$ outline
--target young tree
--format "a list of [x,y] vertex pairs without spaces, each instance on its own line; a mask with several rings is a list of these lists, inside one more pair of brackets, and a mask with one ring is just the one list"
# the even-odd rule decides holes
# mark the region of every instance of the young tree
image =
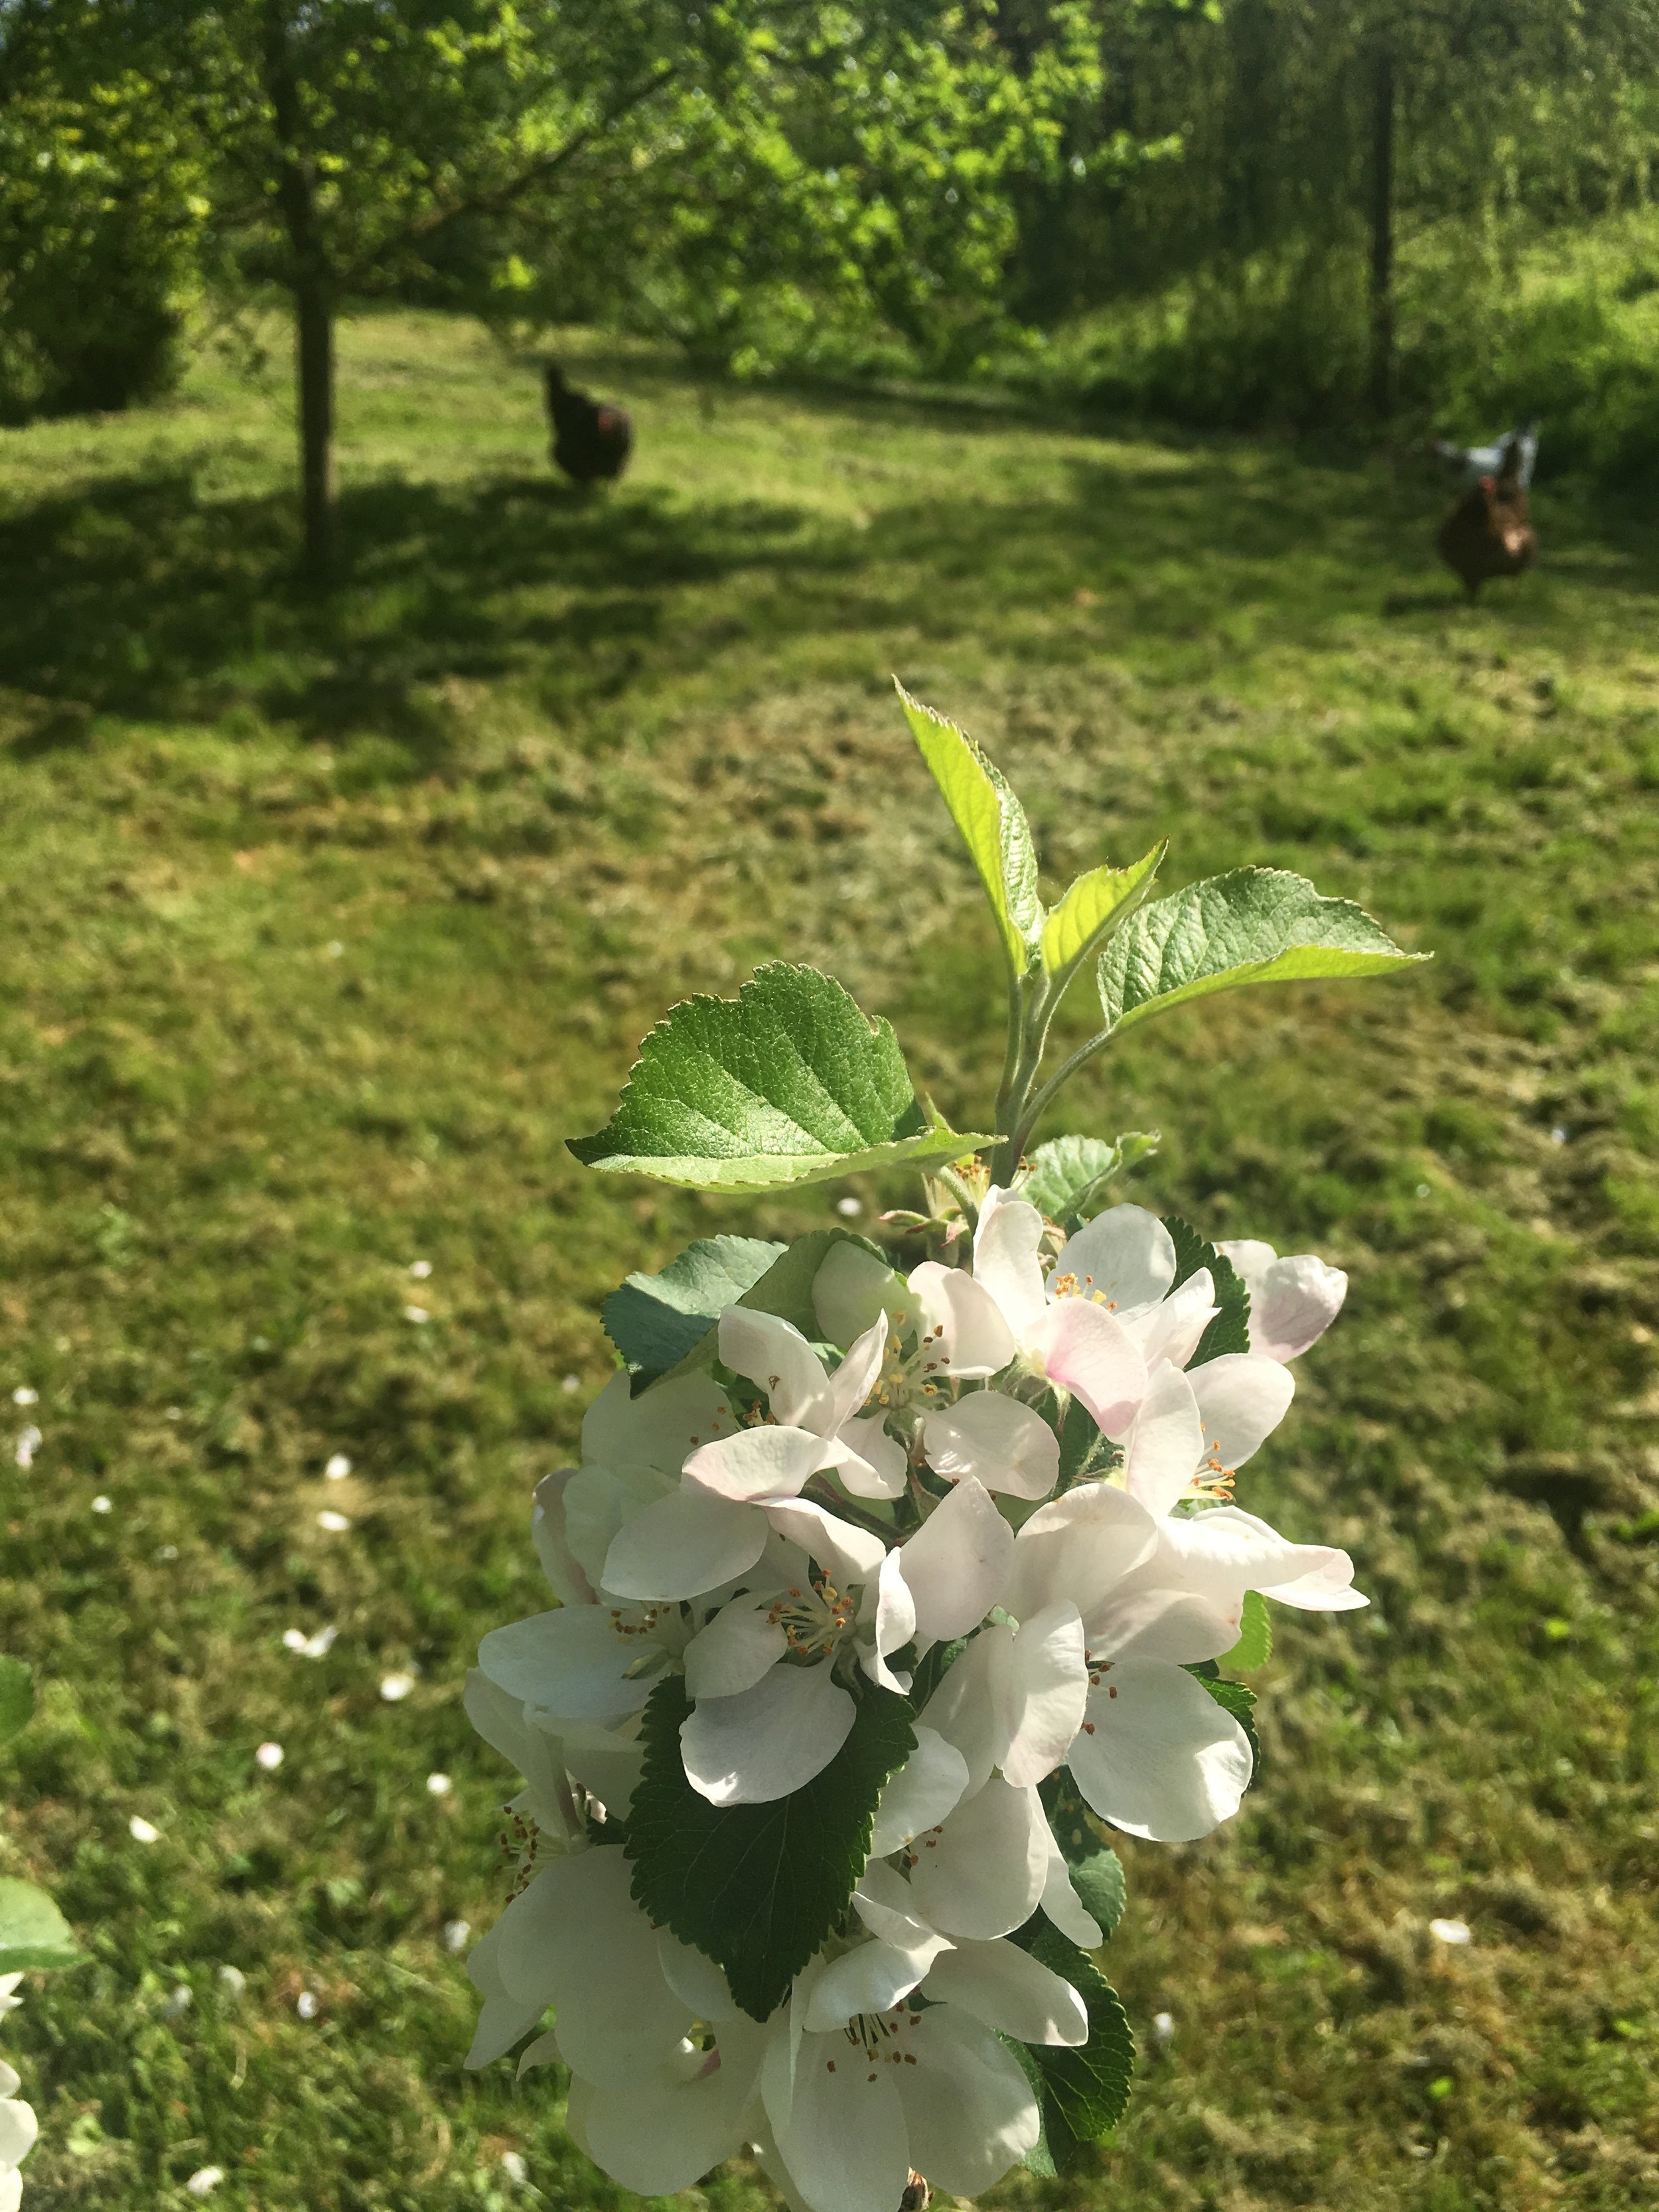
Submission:
[[961,355],[960,332],[983,328],[1013,241],[1009,177],[1056,159],[1066,111],[1094,90],[1092,36],[1083,0],[1061,0],[1037,52],[1015,68],[985,0],[896,0],[864,17],[823,0],[609,0],[599,9],[552,0],[126,0],[149,13],[163,76],[192,122],[211,171],[209,261],[219,282],[238,289],[276,285],[291,301],[295,321],[306,567],[320,580],[331,562],[334,322],[347,302],[406,292],[464,241],[488,261],[532,238],[582,302],[616,307],[652,297],[682,335],[726,355],[755,297],[782,289],[880,317],[939,359]]

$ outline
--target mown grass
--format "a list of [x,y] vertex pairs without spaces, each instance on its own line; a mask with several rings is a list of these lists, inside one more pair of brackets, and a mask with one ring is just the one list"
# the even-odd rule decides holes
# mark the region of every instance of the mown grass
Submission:
[[[44,1677],[44,1714],[6,1754],[0,1867],[52,1880],[90,1963],[31,1990],[4,2036],[45,2120],[28,2180],[36,2206],[183,2207],[191,2171],[222,2165],[218,2204],[269,2211],[621,2203],[564,2141],[550,2077],[462,2074],[472,2001],[441,1930],[498,1909],[501,1770],[460,1714],[460,1678],[481,1631],[541,1603],[526,1508],[608,1365],[596,1306],[621,1273],[715,1227],[769,1233],[822,1220],[838,1188],[787,1202],[701,1201],[579,1172],[560,1143],[602,1120],[645,1025],[688,987],[728,988],[763,955],[817,957],[899,1024],[918,1074],[954,1114],[983,1109],[998,1060],[996,955],[969,877],[894,714],[890,672],[969,722],[1027,794],[1054,875],[1175,836],[1170,884],[1245,859],[1300,867],[1437,957],[1391,985],[1225,999],[1140,1032],[1069,1103],[1073,1127],[1164,1128],[1134,1194],[1222,1232],[1325,1251],[1354,1283],[1342,1327],[1302,1365],[1297,1405],[1244,1492],[1292,1532],[1348,1542],[1377,1603],[1356,1618],[1287,1620],[1264,1677],[1266,1772],[1240,1820],[1196,1847],[1128,1846],[1133,1903],[1109,1959],[1147,2055],[1120,2142],[1064,2185],[1007,2184],[1008,2204],[1615,2211],[1659,2195],[1654,1692],[1659,1318],[1659,931],[1652,895],[1659,722],[1650,532],[1613,535],[1567,488],[1540,495],[1540,569],[1471,614],[1431,564],[1435,486],[1244,445],[1114,441],[1015,413],[694,388],[647,353],[580,348],[585,372],[636,411],[638,461],[614,496],[583,501],[549,481],[532,379],[464,325],[393,317],[345,331],[342,585],[325,602],[296,586],[284,398],[204,365],[163,410],[0,436],[0,725],[9,985],[0,1006],[0,1382],[40,1391],[33,1467],[4,1466],[3,1640]],[[718,2209],[754,2196],[742,2172],[696,2192]],[[332,1623],[339,1640],[313,1661],[281,1642]],[[1432,1917],[1468,1920],[1468,1948],[1434,1942]]]

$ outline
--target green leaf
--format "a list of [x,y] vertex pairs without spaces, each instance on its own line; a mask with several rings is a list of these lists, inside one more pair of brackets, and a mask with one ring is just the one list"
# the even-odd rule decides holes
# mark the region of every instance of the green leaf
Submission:
[[33,1717],[35,1704],[32,1670],[27,1663],[8,1656],[0,1656],[0,1742],[7,1741],[21,1732]]
[[761,967],[732,1001],[698,995],[677,1006],[645,1040],[612,1119],[603,1131],[568,1144],[579,1161],[605,1170],[648,1173],[671,1183],[735,1192],[758,1191],[898,1164],[957,1159],[994,1141],[987,1135],[955,1133],[923,1116],[890,1024],[867,1018],[840,985],[814,969],[773,962]]
[[1138,861],[1124,868],[1098,867],[1077,878],[1045,919],[1040,939],[1042,967],[1049,975],[1069,975],[1091,953],[1100,949],[1107,936],[1121,926],[1150,886],[1168,849],[1168,840],[1162,841]]
[[606,1298],[600,1310],[603,1326],[635,1379],[636,1391],[667,1370],[700,1344],[724,1308],[736,1303],[788,1249],[784,1243],[725,1236],[693,1243],[656,1276],[636,1272]]
[[82,1956],[69,1928],[52,1898],[33,1884],[13,1879],[0,1879],[0,1975],[23,1971],[67,1967],[78,1962]]
[[717,1808],[692,1789],[684,1774],[678,1731],[693,1708],[680,1677],[670,1677],[652,1692],[642,1721],[643,1771],[630,1805],[626,1849],[634,1868],[632,1894],[649,1917],[717,1961],[725,1969],[736,2002],[757,2020],[764,2021],[786,1996],[791,1982],[838,1923],[866,1862],[880,1790],[915,1746],[908,1702],[880,1689],[864,1689],[851,1733],[836,1757],[811,1783],[786,1798],[760,1804]]
[[1029,1156],[1028,1171],[1018,1188],[1018,1194],[1037,1206],[1049,1219],[1063,1224],[1093,1209],[1105,1183],[1158,1149],[1160,1133],[1127,1132],[1110,1141],[1073,1133],[1045,1142]]
[[1037,861],[1029,825],[1020,804],[998,769],[965,732],[917,702],[898,684],[897,690],[911,732],[976,866],[991,905],[1011,971],[1017,978],[1027,971],[1043,935],[1044,913],[1038,889]]
[[1250,1301],[1248,1288],[1230,1261],[1179,1216],[1163,1217],[1163,1224],[1175,1243],[1177,1266],[1171,1290],[1178,1287],[1202,1267],[1211,1272],[1218,1312],[1209,1323],[1188,1365],[1188,1370],[1224,1354],[1249,1352]]
[[1250,866],[1199,883],[1136,911],[1113,938],[1098,963],[1099,987],[1107,1033],[1126,1030],[1146,1017],[1214,992],[1249,983],[1360,976],[1388,972],[1429,956],[1405,953],[1358,906],[1322,896],[1304,878],[1282,871]]
[[[811,1232],[777,1249],[779,1256],[734,1302],[751,1310],[773,1314],[788,1322],[811,1342],[822,1336],[813,1292],[819,1270],[833,1249],[849,1246],[885,1267],[885,1257],[869,1241],[842,1228]],[[668,1373],[677,1375],[709,1365],[717,1356],[718,1321],[710,1324]]]
[[1239,1641],[1218,1663],[1237,1671],[1250,1672],[1267,1664],[1271,1656],[1273,1641],[1271,1617],[1266,1600],[1256,1591],[1248,1591],[1244,1596]]
[[1017,1932],[1014,1939],[1035,1958],[1076,1987],[1087,2008],[1090,2031],[1087,2041],[1077,2048],[1027,2045],[1043,2081],[1043,2138],[1054,2168],[1063,2171],[1079,2142],[1110,2135],[1127,2106],[1134,2060],[1133,2038],[1121,2001],[1090,1959],[1039,1915]]
[[1238,1722],[1248,1741],[1254,1762],[1249,1788],[1260,1778],[1261,1762],[1261,1746],[1253,1716],[1257,1699],[1255,1692],[1244,1684],[1220,1678],[1218,1662],[1208,1661],[1189,1665],[1185,1669],[1200,1681],[1213,1698]]
[[1062,1768],[1039,1787],[1050,1831],[1066,1863],[1073,1886],[1086,1909],[1109,1936],[1121,1920],[1127,1901],[1127,1881],[1123,1866],[1115,1851],[1101,1840],[1095,1816],[1090,1812],[1066,1770]]

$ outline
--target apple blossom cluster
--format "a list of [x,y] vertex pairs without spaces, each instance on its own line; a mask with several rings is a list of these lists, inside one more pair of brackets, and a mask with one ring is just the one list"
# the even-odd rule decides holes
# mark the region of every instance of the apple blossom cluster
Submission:
[[1122,2012],[1094,1960],[1122,1903],[1109,1830],[1160,1843],[1198,1839],[1237,1812],[1255,1770],[1248,1691],[1220,1673],[1271,1601],[1313,1612],[1363,1606],[1344,1551],[1291,1541],[1236,1501],[1236,1479],[1291,1406],[1293,1362],[1334,1319],[1346,1289],[1340,1271],[1252,1242],[1214,1246],[1132,1204],[1056,1225],[1015,1181],[984,1190],[936,1258],[900,1278],[871,1244],[839,1231],[780,1249],[720,1239],[683,1256],[685,1276],[727,1280],[746,1250],[754,1279],[714,1310],[693,1349],[655,1374],[618,1372],[585,1418],[582,1466],[548,1474],[537,1489],[532,1534],[557,1606],[485,1636],[466,1693],[472,1722],[526,1779],[510,1809],[515,1894],[469,1962],[484,2003],[469,2063],[486,2065],[527,2038],[520,2069],[557,2059],[570,2073],[570,2130],[619,2184],[645,2195],[673,2193],[747,2148],[793,2205],[817,2212],[896,2212],[913,2181],[974,2197],[1022,2160],[1044,2172],[1121,2111],[1133,2051]]
[[[21,2082],[15,2069],[0,2060],[0,2212],[16,2212],[21,2199],[22,2177],[19,2169],[36,2141],[39,2123],[33,2107],[16,2095]],[[21,1973],[0,1974],[0,2016],[22,2002],[15,1995]]]

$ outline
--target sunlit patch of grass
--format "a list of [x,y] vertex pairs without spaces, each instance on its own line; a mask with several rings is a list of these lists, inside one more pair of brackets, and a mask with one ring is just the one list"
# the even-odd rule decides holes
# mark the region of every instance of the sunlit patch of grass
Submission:
[[[1468,614],[1429,558],[1438,487],[1241,445],[1116,441],[980,409],[693,389],[648,352],[571,342],[584,376],[636,412],[638,461],[611,496],[578,500],[550,479],[533,380],[466,326],[400,316],[345,332],[342,586],[326,603],[294,583],[289,427],[276,400],[209,367],[164,410],[0,434],[0,725],[9,984],[0,1010],[3,1384],[40,1391],[33,1468],[4,1458],[4,1644],[40,1666],[44,1715],[8,1754],[0,1865],[51,1876],[93,1962],[31,1992],[5,2032],[46,2119],[32,2202],[180,2207],[191,2171],[222,2165],[222,2203],[283,2209],[506,2204],[511,2148],[546,2202],[619,2203],[562,2136],[556,2081],[462,2074],[471,1999],[443,1929],[498,1909],[500,1769],[460,1715],[460,1678],[481,1630],[543,1601],[526,1529],[530,1483],[574,1449],[580,1407],[608,1366],[597,1305],[623,1272],[714,1228],[769,1234],[823,1220],[833,1196],[720,1203],[580,1174],[560,1140],[602,1121],[645,1026],[684,988],[729,989],[760,956],[818,957],[900,1024],[917,1072],[952,1114],[983,1106],[998,1060],[995,949],[885,688],[892,670],[982,736],[1026,793],[1055,875],[1175,834],[1170,882],[1255,858],[1366,902],[1436,965],[1383,987],[1216,1000],[1133,1037],[1066,1108],[1074,1126],[1164,1127],[1134,1195],[1346,1267],[1350,1312],[1299,1370],[1297,1410],[1247,1478],[1246,1503],[1353,1547],[1375,1609],[1336,1623],[1284,1619],[1263,1686],[1267,1770],[1242,1820],[1191,1849],[1130,1846],[1133,1905],[1111,1952],[1147,2061],[1122,2142],[1074,2182],[1008,2185],[1008,2199],[1152,2207],[1619,2208],[1655,2192],[1652,1893],[1659,1193],[1654,1166],[1656,716],[1649,535],[1601,536],[1565,490],[1540,495],[1540,569]],[[741,2171],[701,2192],[720,2208],[756,2194]],[[1434,1917],[1467,1920],[1470,1947],[1437,1943]],[[337,1627],[315,1659],[283,1642]]]

